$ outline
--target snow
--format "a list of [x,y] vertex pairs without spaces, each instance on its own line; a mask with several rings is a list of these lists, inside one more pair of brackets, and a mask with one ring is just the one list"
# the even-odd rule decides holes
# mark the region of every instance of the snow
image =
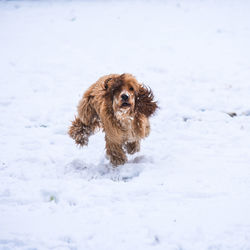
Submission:
[[[0,1],[0,10],[0,208],[0,249],[83,249],[106,250],[117,249],[218,250],[224,249],[245,250],[250,249],[250,102],[250,18],[249,14],[250,2],[244,1],[126,1]],[[100,132],[90,138],[89,146],[81,149],[77,148],[67,134],[67,130],[76,113],[76,106],[84,91],[103,74],[131,72],[141,82],[151,87],[161,109],[151,119],[151,135],[142,142],[141,150],[137,155],[129,157],[129,162],[113,170],[105,158],[104,135]],[[238,115],[231,118],[230,113]]]

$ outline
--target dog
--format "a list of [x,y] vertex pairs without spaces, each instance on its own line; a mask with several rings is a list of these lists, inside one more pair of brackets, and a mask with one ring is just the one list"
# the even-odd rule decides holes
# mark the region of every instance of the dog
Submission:
[[126,163],[127,159],[126,153],[133,154],[140,150],[140,140],[148,136],[150,132],[150,128],[149,117],[154,114],[158,106],[151,89],[139,83],[133,75],[125,73],[123,74],[112,74],[101,77],[97,82],[90,86],[88,90],[84,94],[78,105],[77,109],[78,113],[68,131],[69,136],[74,139],[77,145],[82,146],[87,146],[89,137],[95,133],[100,128],[104,131],[106,144],[106,154],[113,166],[117,166]]

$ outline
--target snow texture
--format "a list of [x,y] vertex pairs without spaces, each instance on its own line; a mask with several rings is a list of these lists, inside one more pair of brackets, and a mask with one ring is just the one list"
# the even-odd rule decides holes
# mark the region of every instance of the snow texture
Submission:
[[[164,250],[250,250],[250,26],[250,1],[208,1],[182,1],[0,1],[0,250],[24,249],[145,250],[151,249]],[[141,150],[136,156],[130,156],[128,164],[113,169],[105,158],[104,135],[100,132],[90,138],[89,146],[79,149],[67,134],[67,130],[76,113],[76,106],[84,91],[103,74],[131,72],[143,83],[151,87],[160,107],[156,115],[151,118],[151,134],[142,144]]]

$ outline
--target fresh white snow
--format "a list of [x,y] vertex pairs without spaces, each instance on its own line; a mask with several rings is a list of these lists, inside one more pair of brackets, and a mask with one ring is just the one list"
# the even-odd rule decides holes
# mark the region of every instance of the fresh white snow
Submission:
[[[0,249],[10,250],[17,249],[144,250],[150,249],[171,250],[250,250],[250,24],[250,1],[205,1],[0,1]],[[105,158],[104,135],[100,132],[90,138],[89,147],[78,149],[67,135],[67,130],[76,113],[76,106],[84,91],[103,74],[131,72],[141,82],[151,87],[161,108],[151,120],[152,133],[142,144],[141,150],[137,155],[129,157],[129,162],[113,170]],[[232,117],[226,113],[234,113],[238,116]]]

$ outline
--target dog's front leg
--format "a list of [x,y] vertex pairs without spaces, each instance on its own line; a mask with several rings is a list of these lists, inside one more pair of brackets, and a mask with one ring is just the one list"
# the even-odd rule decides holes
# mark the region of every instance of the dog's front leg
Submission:
[[110,160],[110,161],[114,166],[123,165],[127,160],[126,154],[125,153],[123,149],[121,144],[115,143],[109,140],[106,135],[105,139],[106,141],[106,151],[107,155]]
[[94,126],[87,126],[84,124],[82,122],[79,118],[75,118],[70,127],[68,133],[71,138],[74,139],[76,144],[80,146],[87,146],[88,144],[88,140],[90,135],[94,133]]

